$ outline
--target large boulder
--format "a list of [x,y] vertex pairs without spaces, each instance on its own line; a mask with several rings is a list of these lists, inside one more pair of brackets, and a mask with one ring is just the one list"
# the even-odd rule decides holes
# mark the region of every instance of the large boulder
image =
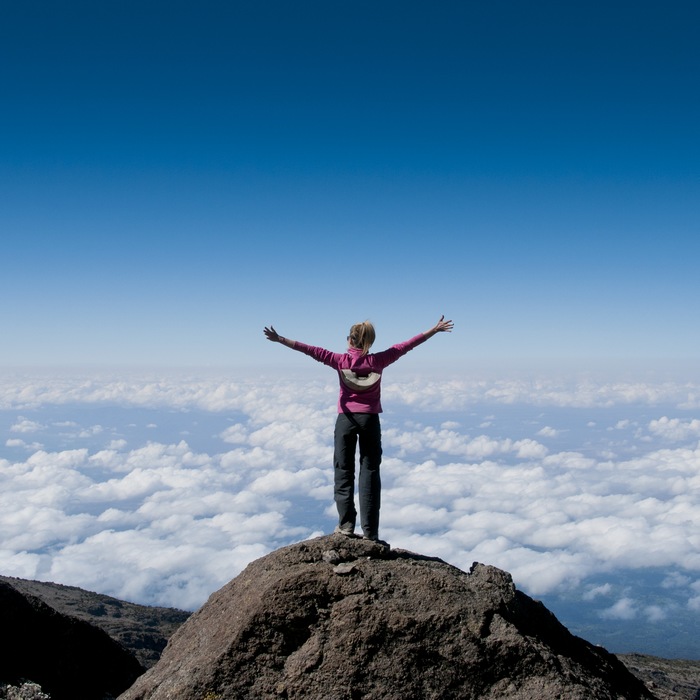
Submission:
[[442,561],[355,538],[332,535],[285,547],[251,563],[240,575],[216,593],[172,637],[160,661],[121,696],[120,700],[266,699],[287,700],[378,700],[521,699],[614,700],[652,697],[641,682],[631,675],[616,657],[570,634],[543,605],[516,589],[509,574],[490,566],[474,564],[468,574]]

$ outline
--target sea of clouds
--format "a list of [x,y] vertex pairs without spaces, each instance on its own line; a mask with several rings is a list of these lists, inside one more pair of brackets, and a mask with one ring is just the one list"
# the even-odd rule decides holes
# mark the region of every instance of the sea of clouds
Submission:
[[[519,588],[543,601],[576,633],[615,651],[641,651],[669,656],[700,657],[695,631],[700,612],[700,382],[417,377],[397,371],[386,375],[384,391],[381,537],[395,546],[438,557],[466,570],[476,560],[508,570]],[[336,521],[332,495],[332,435],[338,384],[326,367],[307,374],[204,373],[196,374],[10,372],[0,374],[0,574],[70,584],[136,602],[195,609],[255,558],[284,545],[332,531]]]

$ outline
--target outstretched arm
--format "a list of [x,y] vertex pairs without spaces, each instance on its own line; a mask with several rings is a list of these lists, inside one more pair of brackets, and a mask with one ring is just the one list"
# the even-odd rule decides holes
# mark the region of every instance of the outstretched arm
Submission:
[[439,332],[451,332],[454,325],[451,320],[446,321],[443,314],[435,325],[427,331],[418,334],[409,340],[392,346],[386,350],[373,355],[375,367],[384,368],[395,362],[401,357]]
[[279,343],[284,345],[290,348],[294,348],[295,344],[295,341],[286,338],[279,335],[272,325],[269,328],[267,327],[264,328],[264,333],[267,339],[273,342]]
[[442,315],[436,325],[424,333],[424,335],[427,339],[440,332],[451,332],[454,326],[453,322],[450,320],[444,321],[444,315]]
[[299,341],[295,341],[284,337],[278,334],[274,327],[264,327],[264,333],[267,339],[273,342],[279,343],[289,348],[307,355],[317,361],[334,368],[338,370],[338,363],[343,354],[334,353],[321,347],[311,346]]

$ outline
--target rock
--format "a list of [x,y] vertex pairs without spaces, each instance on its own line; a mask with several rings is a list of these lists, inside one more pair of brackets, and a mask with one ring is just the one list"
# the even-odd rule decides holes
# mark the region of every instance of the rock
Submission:
[[15,685],[24,680],[36,682],[54,700],[103,700],[117,695],[128,688],[144,670],[135,657],[101,630],[83,621],[61,614],[35,597],[24,594],[5,582],[0,581],[0,682]]
[[357,570],[356,564],[348,562],[343,562],[334,567],[333,571],[337,574],[342,575],[346,575],[351,573]]
[[336,550],[332,549],[331,550],[327,550],[322,553],[322,557],[323,561],[333,564],[338,564],[342,562],[342,559]]
[[[509,574],[490,566],[475,563],[468,574],[438,559],[389,548],[378,543],[332,535],[285,547],[251,563],[240,575],[217,592],[172,637],[159,662],[139,679],[119,700],[191,700],[195,698],[275,700],[473,700],[565,698],[569,700],[616,700],[654,697],[613,655],[570,634],[542,604],[517,591]],[[352,564],[352,571],[341,576],[333,570],[343,563]],[[341,561],[323,556],[334,549]]]
[[683,659],[666,659],[639,654],[622,654],[617,656],[634,675],[644,681],[646,686],[661,700],[700,700],[700,661]]

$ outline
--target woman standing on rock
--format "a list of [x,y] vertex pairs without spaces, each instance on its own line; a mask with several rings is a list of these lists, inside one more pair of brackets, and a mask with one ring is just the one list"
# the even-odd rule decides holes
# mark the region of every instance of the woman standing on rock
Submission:
[[339,516],[339,523],[334,532],[350,536],[354,534],[357,515],[354,503],[355,453],[358,440],[360,453],[359,498],[361,523],[364,539],[378,540],[381,480],[380,469],[382,451],[379,415],[382,411],[380,398],[382,370],[437,333],[453,331],[453,321],[444,321],[444,314],[435,326],[427,331],[378,353],[368,353],[376,337],[373,325],[367,321],[353,325],[347,338],[348,348],[345,353],[335,353],[319,347],[312,346],[280,336],[273,326],[263,328],[267,339],[303,353],[338,371],[340,391],[334,437],[334,496]]

